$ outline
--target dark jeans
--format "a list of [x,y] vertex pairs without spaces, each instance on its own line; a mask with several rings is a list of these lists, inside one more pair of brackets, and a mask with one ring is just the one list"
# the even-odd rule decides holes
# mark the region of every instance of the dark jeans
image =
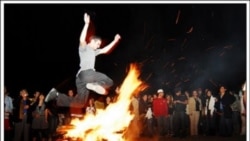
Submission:
[[205,119],[205,134],[208,135],[215,135],[216,134],[215,123],[215,116],[213,116],[209,114],[204,117]]
[[4,130],[4,141],[12,141],[13,136],[13,132],[11,128],[10,130]]
[[174,114],[174,132],[175,136],[186,136],[186,113],[183,111],[175,111]]
[[149,119],[145,118],[142,118],[140,121],[142,125],[142,130],[141,135],[150,136],[152,136],[154,132],[153,129],[153,118]]
[[30,123],[29,125],[27,122],[27,115],[24,115],[23,120],[19,122],[16,122],[14,128],[14,141],[29,141]]
[[158,132],[160,135],[163,135],[167,133],[167,128],[166,130],[167,124],[167,120],[166,116],[157,116],[156,119],[157,120]]
[[237,135],[241,134],[240,133],[240,129],[241,131],[240,127],[241,123],[240,119],[241,121],[241,116],[239,111],[233,111],[232,115],[233,129],[234,132],[233,133]]
[[169,115],[167,118],[167,128],[168,134],[173,134],[174,130],[173,129],[173,115]]
[[149,119],[147,119],[147,127],[148,135],[153,135],[154,134],[153,127],[153,118]]
[[231,136],[232,134],[233,129],[232,122],[232,118],[225,118],[223,113],[221,116],[220,114],[220,119],[219,130],[219,134],[222,136]]
[[100,85],[106,89],[110,88],[113,84],[113,79],[112,81],[109,77],[102,73],[94,71],[95,70],[90,69],[89,70],[81,71],[76,78],[76,82],[77,92],[79,94],[85,94],[86,88],[86,84],[89,83],[96,83]]
[[69,107],[83,107],[86,103],[88,99],[89,94],[89,90],[86,88],[86,84],[89,83],[96,83],[100,85],[106,89],[110,88],[113,84],[113,79],[112,81],[109,77],[102,73],[94,71],[95,70],[90,69],[89,70],[85,70],[80,72],[76,77],[76,82],[75,80],[77,91],[77,92],[76,96],[72,99],[70,99],[67,95],[63,94],[59,94],[58,98],[57,99],[57,104],[58,106]]
[[49,135],[50,137],[57,132],[56,131],[56,130],[59,124],[58,117],[59,116],[53,115],[52,115],[48,117],[49,119],[48,120],[49,124],[49,128],[48,129]]

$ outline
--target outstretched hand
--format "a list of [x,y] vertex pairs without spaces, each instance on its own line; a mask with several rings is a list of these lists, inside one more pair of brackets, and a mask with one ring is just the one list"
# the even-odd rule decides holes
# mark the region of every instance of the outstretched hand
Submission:
[[117,41],[121,39],[121,36],[118,34],[116,34],[114,40]]
[[85,24],[89,24],[90,22],[90,17],[86,12],[84,15],[84,20]]

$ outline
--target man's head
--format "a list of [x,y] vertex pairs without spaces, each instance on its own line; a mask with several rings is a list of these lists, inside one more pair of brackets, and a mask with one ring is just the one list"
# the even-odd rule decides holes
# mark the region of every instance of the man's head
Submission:
[[23,98],[28,97],[28,91],[26,89],[22,89],[21,91],[20,89],[20,96]]
[[193,97],[198,97],[198,91],[197,90],[193,90],[192,93]]
[[145,101],[147,101],[148,96],[145,94],[142,96],[142,99]]
[[96,49],[100,48],[102,41],[102,39],[100,37],[96,36],[91,36],[90,38],[90,42],[87,44],[94,49]]
[[164,97],[164,93],[163,89],[158,89],[157,91],[159,99],[160,98]]
[[226,91],[227,90],[225,86],[221,85],[219,90],[220,92],[220,94],[224,94]]
[[174,91],[177,96],[181,95],[181,88],[175,88]]
[[38,98],[40,94],[40,91],[35,91],[34,96],[36,98]]
[[68,95],[69,97],[73,97],[74,95],[74,93],[72,89],[69,89],[68,91]]

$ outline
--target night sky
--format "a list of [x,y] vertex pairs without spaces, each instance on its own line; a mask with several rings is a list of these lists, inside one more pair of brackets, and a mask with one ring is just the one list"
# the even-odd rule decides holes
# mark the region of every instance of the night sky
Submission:
[[96,70],[105,73],[115,81],[114,89],[117,85],[120,85],[125,77],[130,63],[136,62],[141,65],[141,74],[140,79],[149,85],[146,93],[155,93],[158,88],[162,88],[166,91],[171,91],[177,87],[190,90],[197,87],[208,88],[216,90],[220,84],[226,85],[229,89],[238,91],[246,79],[246,65],[247,61],[246,44],[246,4],[141,4],[61,4],[4,4],[4,78],[5,84],[9,90],[14,95],[22,88],[27,88],[31,94],[35,90],[39,90],[46,93],[53,87],[60,86],[66,89],[70,87],[74,87],[75,76],[79,68],[79,58],[78,53],[79,37],[84,24],[83,16],[84,12],[89,12],[93,24],[90,28],[91,33],[101,36],[104,40],[103,46],[112,41],[117,32],[121,35],[122,39],[111,54],[98,56],[96,62]]

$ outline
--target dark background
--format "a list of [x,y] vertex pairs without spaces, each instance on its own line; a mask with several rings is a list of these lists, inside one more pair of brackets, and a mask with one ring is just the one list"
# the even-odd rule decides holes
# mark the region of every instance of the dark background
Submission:
[[4,4],[4,82],[12,96],[17,95],[21,88],[27,88],[30,93],[39,90],[46,93],[53,87],[57,86],[61,86],[61,91],[65,91],[69,88],[74,87],[75,76],[79,68],[79,58],[78,53],[79,37],[84,24],[83,16],[84,12],[88,12],[94,25],[88,30],[100,36],[104,39],[104,45],[112,41],[116,33],[119,33],[122,37],[121,41],[111,54],[98,56],[96,62],[96,70],[105,73],[114,80],[115,84],[113,88],[121,84],[126,75],[130,63],[136,62],[141,65],[141,74],[140,79],[150,86],[145,92],[151,94],[156,92],[158,88],[162,88],[166,91],[172,92],[174,88],[179,87],[190,90],[199,87],[212,89],[216,93],[220,84],[226,85],[231,90],[238,92],[242,85],[246,79],[246,65],[247,61],[246,44],[246,4]]

